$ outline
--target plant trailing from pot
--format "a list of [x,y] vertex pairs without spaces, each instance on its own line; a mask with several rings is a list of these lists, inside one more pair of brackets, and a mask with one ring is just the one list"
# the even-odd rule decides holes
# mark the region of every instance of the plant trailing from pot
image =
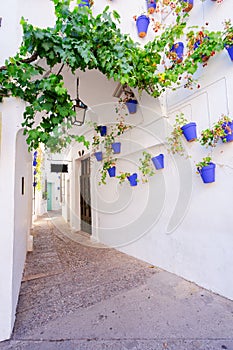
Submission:
[[182,42],[178,42],[174,44],[170,50],[167,54],[168,58],[172,60],[173,62],[177,63],[181,63],[183,60],[184,44]]
[[232,121],[228,116],[224,115],[222,115],[220,119],[214,124],[212,128],[208,128],[202,131],[200,136],[199,141],[202,146],[206,146],[215,147],[220,139],[224,142],[229,142],[233,140],[233,125]]
[[210,183],[215,182],[215,170],[216,166],[212,161],[212,160],[210,156],[206,156],[208,157],[204,157],[200,162],[196,164],[197,169],[197,173],[200,174],[202,179],[204,183]]
[[141,170],[142,176],[142,181],[143,183],[148,182],[148,177],[150,177],[154,175],[155,173],[154,169],[152,165],[151,158],[152,160],[152,155],[146,151],[143,151],[143,157],[139,159],[140,164],[139,167],[140,172]]
[[228,52],[229,55],[232,61],[233,61],[233,28],[231,20],[225,20],[224,25],[223,38],[224,46]]
[[37,191],[41,191],[42,187],[42,171],[43,157],[43,153],[40,147],[33,153],[33,165],[34,169],[33,173],[34,177],[33,182],[33,186]]
[[78,6],[81,7],[90,7],[94,5],[94,1],[92,0],[80,0],[80,2]]
[[185,118],[183,113],[180,113],[180,115],[176,115],[175,122],[173,126],[173,129],[170,135],[167,139],[169,146],[168,151],[173,154],[178,154],[182,156],[186,155],[185,154],[185,150],[182,141],[181,137],[184,133],[185,139],[189,142],[196,140],[197,136],[196,135],[196,123],[190,122],[192,123],[188,123],[188,120]]
[[101,178],[99,184],[99,185],[104,184],[106,184],[106,180],[107,174],[111,177],[115,177],[116,171],[116,159],[110,158],[108,158],[104,160],[103,166],[100,172],[101,176]]
[[223,41],[221,37],[221,32],[209,32],[206,28],[202,27],[198,32],[194,32],[192,29],[187,35],[187,41],[188,39],[187,45],[189,50],[188,51],[188,56],[192,55],[192,58],[194,62],[203,62],[205,66],[206,64],[210,57],[215,55],[216,51],[221,51],[223,48]]
[[115,177],[119,179],[119,183],[121,184],[125,182],[130,175],[130,173],[128,172],[120,172],[120,174]]
[[121,105],[116,107],[116,112],[119,116],[120,115],[120,119],[124,119],[122,115],[123,114],[119,114],[119,111],[123,110],[122,109],[121,107],[123,102],[125,104],[128,110],[129,114],[133,114],[136,113],[137,109],[137,105],[138,103],[132,90],[127,87],[128,86],[123,86],[123,93],[124,93],[123,97],[120,98],[119,103]]

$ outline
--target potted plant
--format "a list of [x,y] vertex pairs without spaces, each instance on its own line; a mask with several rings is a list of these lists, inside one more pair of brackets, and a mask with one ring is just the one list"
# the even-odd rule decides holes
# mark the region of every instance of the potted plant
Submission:
[[218,51],[222,50],[223,46],[223,42],[221,36],[221,32],[215,32],[217,33],[210,32],[203,27],[202,26],[201,30],[196,33],[195,32],[191,30],[187,35],[188,43],[187,41],[188,51],[188,56],[190,56],[191,55],[194,62],[204,62],[206,66],[206,63],[210,57],[214,55],[216,51]]
[[224,27],[223,38],[224,46],[228,52],[229,55],[232,61],[233,61],[233,27],[231,21],[232,20],[226,20],[224,23]]
[[143,157],[139,159],[140,164],[139,169],[141,171],[142,175],[142,181],[143,183],[148,182],[148,177],[150,177],[154,175],[155,174],[154,170],[152,166],[151,160],[152,158],[151,154],[146,151],[143,151]]
[[181,63],[183,60],[184,44],[182,42],[178,42],[174,44],[173,43],[172,49],[171,47],[170,51],[167,56],[173,61],[177,63]]
[[167,139],[169,146],[169,151],[173,154],[177,153],[178,154],[182,156],[184,156],[185,152],[185,150],[183,146],[181,136],[184,135],[187,141],[190,142],[196,140],[197,137],[196,132],[196,123],[192,122],[188,123],[188,120],[185,118],[183,113],[179,114],[181,115],[176,115],[175,124],[173,125],[173,129],[170,135]]
[[155,12],[156,6],[156,0],[147,0],[147,6],[148,12],[149,14],[153,14]]
[[128,172],[120,172],[120,175],[116,176],[120,181],[118,182],[121,184],[127,180],[130,175],[130,173]]
[[81,7],[89,7],[93,6],[94,2],[93,0],[81,0],[78,6]]
[[100,141],[100,136],[96,134],[96,135],[93,136],[92,146],[93,148],[94,154],[96,158],[97,161],[101,161],[103,159],[103,155],[102,151],[99,151]]
[[116,173],[116,159],[109,158],[104,161],[102,170],[100,171],[101,175],[101,179],[99,183],[99,185],[102,184],[106,184],[106,180],[107,174],[111,177],[115,177]]
[[137,186],[138,181],[137,177],[138,177],[137,173],[134,173],[128,176],[127,177],[128,180],[130,184],[130,186],[135,187],[133,186]]
[[97,129],[102,137],[105,136],[106,136],[107,132],[107,126],[106,126],[101,125],[97,126]]
[[144,38],[146,36],[148,28],[150,21],[149,17],[146,15],[143,14],[139,16],[140,17],[134,16],[134,20],[136,21],[136,24],[138,35],[140,38]]
[[202,161],[196,164],[197,169],[197,173],[200,174],[202,179],[204,183],[210,183],[215,182],[215,172],[216,164],[215,164],[211,161],[211,157],[208,156],[203,158]]
[[121,151],[121,143],[119,142],[115,142],[111,144],[112,149],[114,154],[119,154]]
[[183,6],[184,6],[183,9],[184,12],[188,12],[192,10],[194,1],[192,0],[182,0]]
[[165,168],[164,167],[164,154],[158,154],[160,155],[151,158],[152,161],[154,165],[157,170]]
[[121,172],[119,173],[121,174],[116,177],[120,180],[119,183],[121,184],[127,180],[128,180],[131,186],[137,186],[138,181],[137,177],[138,177],[137,173],[130,174],[129,172]]
[[229,142],[233,140],[233,125],[232,121],[228,116],[224,115],[222,115],[222,117],[214,124],[212,128],[208,128],[202,131],[200,136],[199,141],[201,145],[206,146],[215,147],[219,140],[220,139],[224,142]]
[[[137,110],[137,105],[138,103],[136,98],[135,97],[134,93],[130,90],[128,90],[124,87],[123,86],[124,97],[122,97],[119,101],[119,103],[121,103],[123,102],[126,106],[128,110],[129,114],[135,114]],[[119,113],[117,112],[121,109],[117,108],[116,112]],[[122,115],[121,118],[122,120]]]

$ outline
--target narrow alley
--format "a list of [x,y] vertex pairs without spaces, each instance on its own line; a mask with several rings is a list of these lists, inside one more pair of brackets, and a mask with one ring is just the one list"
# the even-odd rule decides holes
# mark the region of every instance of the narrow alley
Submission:
[[15,327],[11,340],[0,343],[0,349],[5,350],[15,349],[20,350],[51,350],[56,349],[69,350],[80,349],[111,350],[132,349],[203,350],[233,349],[233,302],[214,294],[176,276],[129,256],[90,241],[88,235],[72,232],[58,214],[52,211],[49,216],[45,215],[36,222],[33,230],[35,251],[28,253],[17,311]]

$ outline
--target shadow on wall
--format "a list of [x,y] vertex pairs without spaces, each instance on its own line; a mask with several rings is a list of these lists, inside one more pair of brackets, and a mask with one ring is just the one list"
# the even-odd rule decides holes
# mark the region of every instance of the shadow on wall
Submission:
[[23,129],[18,131],[16,138],[15,167],[15,182],[14,205],[14,227],[13,260],[13,278],[12,282],[13,286],[12,291],[12,315],[15,314],[23,271],[27,250],[27,242],[29,231],[31,226],[32,206],[32,159],[31,155],[28,151],[28,149],[25,136],[23,134]]

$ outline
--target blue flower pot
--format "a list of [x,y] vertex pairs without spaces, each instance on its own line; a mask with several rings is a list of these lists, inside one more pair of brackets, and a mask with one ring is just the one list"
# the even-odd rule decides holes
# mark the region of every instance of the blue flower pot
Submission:
[[225,46],[226,50],[227,50],[231,60],[233,61],[233,45],[231,46],[227,46],[229,45]]
[[114,166],[108,169],[107,170],[110,177],[115,177],[116,173],[116,167]]
[[86,7],[84,6],[90,7],[89,0],[82,0],[80,4],[77,6],[82,7]]
[[128,109],[128,112],[131,114],[135,114],[137,110],[137,102],[138,104],[137,100],[129,99],[131,100],[129,100],[125,103]]
[[[233,121],[231,122],[223,123],[222,127],[223,127],[226,136],[224,137],[222,137],[222,141],[225,142],[232,142],[233,140]],[[230,133],[229,130],[226,129],[226,126],[230,127],[231,131]]]
[[137,186],[137,173],[134,173],[128,177],[127,178],[130,183],[131,186]]
[[182,0],[182,2],[187,3],[187,8],[186,6],[183,10],[184,12],[188,12],[193,8],[194,0]]
[[170,51],[171,52],[175,52],[177,56],[176,61],[178,62],[182,62],[183,58],[184,44],[182,42],[178,42],[174,44],[173,45]]
[[232,142],[233,140],[233,133],[229,134],[227,134],[226,138],[226,142]]
[[195,122],[191,122],[181,127],[183,133],[187,141],[190,142],[194,141],[197,137],[196,128],[196,124]]
[[213,163],[209,163],[209,165],[204,167],[203,168],[199,170],[199,172],[204,183],[210,183],[215,182],[215,171],[216,165]]
[[121,143],[120,142],[116,142],[111,145],[112,147],[113,153],[116,154],[120,153],[121,151]]
[[[200,40],[199,40],[195,42],[194,45],[194,50],[196,50],[200,45],[201,44]],[[210,56],[205,55],[201,55],[203,63],[204,62],[206,62],[209,58]],[[204,40],[208,40],[209,38],[210,37],[206,36],[202,39]]]
[[148,17],[144,15],[142,15],[138,17],[136,21],[136,24],[139,37],[143,38],[144,37],[146,36],[149,24],[150,21]]
[[103,156],[102,151],[98,151],[100,152],[95,152],[94,154],[96,158],[97,161],[101,161],[103,158]]
[[107,132],[107,126],[98,126],[98,130],[99,130],[101,136],[106,136]]
[[33,182],[33,187],[36,187],[37,186],[37,182]]
[[159,154],[159,155],[152,158],[151,159],[154,165],[157,170],[165,168],[164,167],[164,156],[163,154]]
[[156,8],[156,1],[154,0],[150,1],[152,0],[147,0],[147,4],[148,12],[151,14],[153,14]]
[[37,166],[37,162],[34,158],[33,162],[33,166]]

